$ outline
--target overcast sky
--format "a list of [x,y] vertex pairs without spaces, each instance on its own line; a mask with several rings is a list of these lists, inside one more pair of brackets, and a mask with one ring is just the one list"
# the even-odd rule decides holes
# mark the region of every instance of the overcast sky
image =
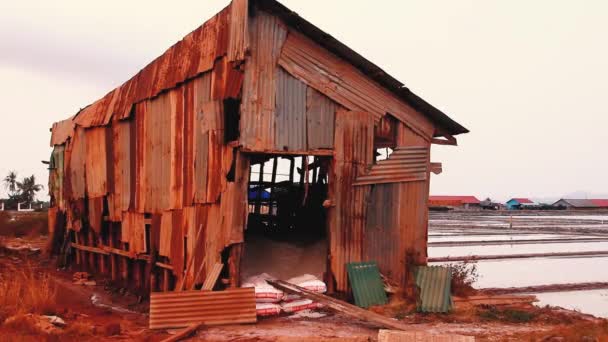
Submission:
[[[381,67],[419,95],[472,131],[459,137],[459,147],[433,146],[432,161],[443,162],[444,173],[431,179],[431,193],[488,196],[501,200],[517,196],[540,198],[569,194],[608,195],[608,110],[605,101],[608,91],[608,1],[578,1],[400,0],[354,1],[350,0],[285,0],[281,2]],[[228,4],[228,0],[164,1],[39,1],[4,1],[0,8],[0,176],[14,168],[21,176],[35,174],[40,183],[47,183],[47,170],[40,161],[49,159],[50,125],[54,122],[68,117],[122,83],[180,39]]]

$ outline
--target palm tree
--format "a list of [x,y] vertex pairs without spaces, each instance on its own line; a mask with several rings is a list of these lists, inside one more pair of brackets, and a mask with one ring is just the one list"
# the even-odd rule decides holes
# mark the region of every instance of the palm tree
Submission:
[[3,180],[4,186],[6,190],[8,190],[11,195],[14,195],[17,189],[17,173],[14,171],[10,171],[7,175]]
[[44,187],[40,184],[36,184],[35,176],[31,175],[30,177],[25,177],[22,182],[18,182],[16,183],[20,193],[21,200],[27,204],[32,203],[36,197],[36,193]]

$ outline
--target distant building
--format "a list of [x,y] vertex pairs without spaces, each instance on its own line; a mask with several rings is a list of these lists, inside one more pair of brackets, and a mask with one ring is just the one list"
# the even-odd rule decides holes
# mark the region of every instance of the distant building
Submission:
[[480,201],[474,196],[429,196],[429,207],[452,207],[456,208],[469,209],[480,208]]
[[608,199],[560,199],[551,206],[560,207],[568,209],[608,209]]
[[513,198],[506,202],[506,206],[508,210],[516,210],[524,208],[530,206],[534,206],[535,202],[527,198]]
[[482,209],[491,210],[500,210],[503,205],[500,203],[494,202],[490,199],[489,198],[480,202],[480,205]]

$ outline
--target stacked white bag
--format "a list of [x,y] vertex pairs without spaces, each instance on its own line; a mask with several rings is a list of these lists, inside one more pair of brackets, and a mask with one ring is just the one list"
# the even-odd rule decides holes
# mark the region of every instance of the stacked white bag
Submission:
[[[256,300],[256,312],[258,316],[268,316],[277,315],[282,311],[289,313],[299,312],[305,310],[312,310],[322,307],[321,303],[316,303],[309,299],[301,298],[296,295],[285,294],[281,291],[268,284],[267,280],[276,279],[269,275],[265,273],[248,278],[243,284],[242,287],[254,287]],[[306,274],[301,276],[289,279],[287,282],[294,284],[316,293],[325,293],[327,290],[326,284],[312,275]]]

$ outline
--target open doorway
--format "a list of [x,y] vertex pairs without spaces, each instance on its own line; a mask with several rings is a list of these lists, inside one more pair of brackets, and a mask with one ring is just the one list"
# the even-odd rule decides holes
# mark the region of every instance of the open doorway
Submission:
[[245,244],[241,267],[241,276],[242,280],[254,275],[265,273],[280,279],[286,279],[305,274],[310,274],[323,279],[326,268],[328,251],[327,236],[327,213],[322,203],[327,199],[330,157],[285,155],[251,154],[250,159],[250,170],[248,200],[249,207],[248,222],[245,232]]

